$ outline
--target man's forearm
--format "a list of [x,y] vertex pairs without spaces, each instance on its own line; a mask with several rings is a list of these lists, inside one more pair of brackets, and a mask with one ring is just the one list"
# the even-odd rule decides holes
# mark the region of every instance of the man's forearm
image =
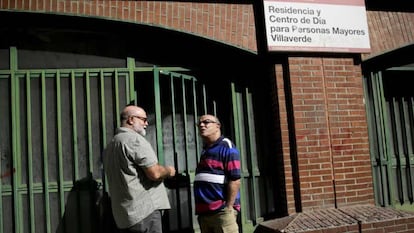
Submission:
[[226,202],[226,206],[229,208],[233,208],[231,207],[233,206],[239,190],[240,186],[240,178],[239,180],[231,181],[229,181],[228,186],[228,194]]

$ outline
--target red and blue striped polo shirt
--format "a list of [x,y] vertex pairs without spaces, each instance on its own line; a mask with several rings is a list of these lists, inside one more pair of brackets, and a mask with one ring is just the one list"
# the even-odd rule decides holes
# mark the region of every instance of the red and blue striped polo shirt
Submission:
[[[233,143],[227,138],[222,136],[211,146],[203,149],[200,160],[196,170],[196,174],[194,183],[195,211],[197,215],[217,212],[225,207],[225,204],[227,192],[227,184],[229,180],[237,180],[241,178],[240,159],[240,153]],[[235,210],[240,211],[240,192],[238,192],[234,205]]]

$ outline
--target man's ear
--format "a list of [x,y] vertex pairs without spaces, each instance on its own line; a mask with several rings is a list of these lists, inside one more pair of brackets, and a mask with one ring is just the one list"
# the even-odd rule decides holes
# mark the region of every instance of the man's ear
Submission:
[[127,124],[132,125],[133,123],[130,117],[128,117]]

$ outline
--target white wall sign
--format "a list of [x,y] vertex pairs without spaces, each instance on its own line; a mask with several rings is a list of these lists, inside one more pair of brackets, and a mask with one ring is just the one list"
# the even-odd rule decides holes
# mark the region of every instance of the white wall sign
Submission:
[[365,5],[364,0],[264,0],[264,7],[266,31],[267,43],[269,51],[280,51],[337,52],[366,53],[370,52],[370,47]]

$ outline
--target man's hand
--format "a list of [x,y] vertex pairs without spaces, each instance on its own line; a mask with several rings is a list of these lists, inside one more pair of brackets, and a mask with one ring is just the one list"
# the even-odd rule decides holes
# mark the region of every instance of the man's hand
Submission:
[[172,177],[176,175],[176,171],[174,167],[172,166],[165,166],[166,170],[167,168],[168,173],[167,177],[170,178],[168,177]]

